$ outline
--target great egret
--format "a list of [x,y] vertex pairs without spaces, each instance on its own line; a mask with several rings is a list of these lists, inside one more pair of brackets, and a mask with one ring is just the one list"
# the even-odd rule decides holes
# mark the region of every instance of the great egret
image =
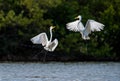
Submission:
[[[29,40],[31,40],[33,44],[42,44],[42,45],[46,51],[48,51],[53,52],[57,46],[58,44],[58,40],[56,39],[55,38],[52,42],[52,29],[56,28],[54,26],[50,26],[50,40],[48,40],[48,38],[45,32],[41,33],[34,37]],[[46,52],[45,55],[46,57]]]
[[99,31],[103,30],[104,26],[103,24],[98,22],[94,20],[88,19],[87,24],[86,22],[85,28],[81,21],[82,17],[80,15],[75,18],[77,19],[79,19],[73,22],[67,23],[66,26],[68,30],[76,32],[80,32],[82,36],[83,39],[86,40],[90,39],[89,35],[90,33],[95,31]]
[[48,51],[54,51],[58,44],[58,40],[56,39],[55,38],[52,42],[52,29],[56,27],[50,26],[50,40],[48,40],[48,38],[45,32],[41,33],[34,37],[29,40],[31,40],[33,44],[42,44],[43,47],[44,45],[44,49]]

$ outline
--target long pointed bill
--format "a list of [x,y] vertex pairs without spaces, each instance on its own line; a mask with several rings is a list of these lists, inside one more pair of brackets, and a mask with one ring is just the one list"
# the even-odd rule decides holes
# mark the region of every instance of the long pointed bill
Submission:
[[52,29],[56,28],[54,27],[56,26],[52,26]]
[[79,17],[75,17],[74,19],[79,19]]

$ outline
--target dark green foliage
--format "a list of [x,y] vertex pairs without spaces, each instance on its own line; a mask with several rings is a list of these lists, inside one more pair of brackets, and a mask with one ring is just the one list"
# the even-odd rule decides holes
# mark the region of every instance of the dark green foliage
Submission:
[[[55,51],[55,53],[61,54],[65,54],[69,55],[73,57],[78,56],[73,54],[83,55],[82,56],[82,57],[86,56],[86,58],[90,57],[97,58],[101,58],[112,59],[116,60],[120,59],[119,49],[120,45],[119,41],[120,39],[119,37],[120,33],[120,6],[119,8],[120,1],[118,0],[110,0],[112,1],[106,0],[55,0],[0,0],[0,59],[2,59],[5,57],[9,58],[14,58],[18,56],[20,58],[29,58],[33,56],[37,51],[39,52],[42,48],[38,46],[34,45],[30,42],[30,38],[42,32],[46,32],[49,37],[49,27],[50,25],[54,25],[57,27],[56,28],[53,32],[53,38],[57,38],[59,40],[59,44]],[[73,21],[74,21],[74,17],[78,16],[76,15],[82,15],[82,21],[85,25],[88,19],[93,19],[100,22],[104,24],[105,26],[104,30],[100,32],[95,32],[91,34],[90,33],[91,40],[87,41],[84,41],[81,37],[81,36],[79,32],[77,33],[69,31],[66,28],[66,23]]]

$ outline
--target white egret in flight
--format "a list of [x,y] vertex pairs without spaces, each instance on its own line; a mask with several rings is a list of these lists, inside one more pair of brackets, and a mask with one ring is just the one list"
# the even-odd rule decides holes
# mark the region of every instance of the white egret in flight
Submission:
[[58,44],[58,40],[56,39],[55,38],[52,42],[52,29],[56,28],[54,26],[50,26],[50,40],[48,40],[48,38],[45,32],[41,33],[34,37],[29,40],[31,40],[33,44],[42,44],[43,47],[44,45],[44,49],[48,51],[52,51],[50,52],[54,51]]
[[70,22],[66,24],[68,30],[76,32],[80,32],[82,36],[83,39],[86,40],[90,39],[89,35],[90,33],[95,31],[99,31],[103,30],[104,26],[103,24],[98,22],[94,20],[88,19],[87,24],[86,22],[85,28],[81,21],[82,17],[80,15],[75,18],[77,19],[79,19],[73,22]]
[[57,46],[58,44],[58,40],[56,39],[55,38],[52,42],[52,29],[56,28],[54,26],[50,26],[50,40],[48,40],[48,38],[45,32],[41,33],[34,37],[29,40],[31,40],[33,44],[42,44],[42,45],[47,52],[45,54],[43,61],[45,61],[46,54],[48,51],[53,52]]

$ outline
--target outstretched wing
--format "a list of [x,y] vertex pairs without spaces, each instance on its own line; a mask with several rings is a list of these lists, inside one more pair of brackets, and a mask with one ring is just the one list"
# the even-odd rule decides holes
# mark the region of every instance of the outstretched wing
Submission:
[[58,40],[56,39],[50,43],[48,47],[50,49],[52,50],[50,51],[54,51],[58,44]]
[[99,31],[103,30],[104,26],[103,24],[98,22],[94,20],[88,20],[86,24],[84,32],[86,35],[90,34],[90,33],[95,31]]
[[84,28],[83,24],[78,20],[75,20],[77,21],[71,22],[66,24],[66,26],[68,30],[76,32],[81,32],[79,31],[84,29]]
[[30,39],[31,40],[33,44],[42,44],[44,46],[47,44],[48,40],[46,33],[41,33],[36,36]]

